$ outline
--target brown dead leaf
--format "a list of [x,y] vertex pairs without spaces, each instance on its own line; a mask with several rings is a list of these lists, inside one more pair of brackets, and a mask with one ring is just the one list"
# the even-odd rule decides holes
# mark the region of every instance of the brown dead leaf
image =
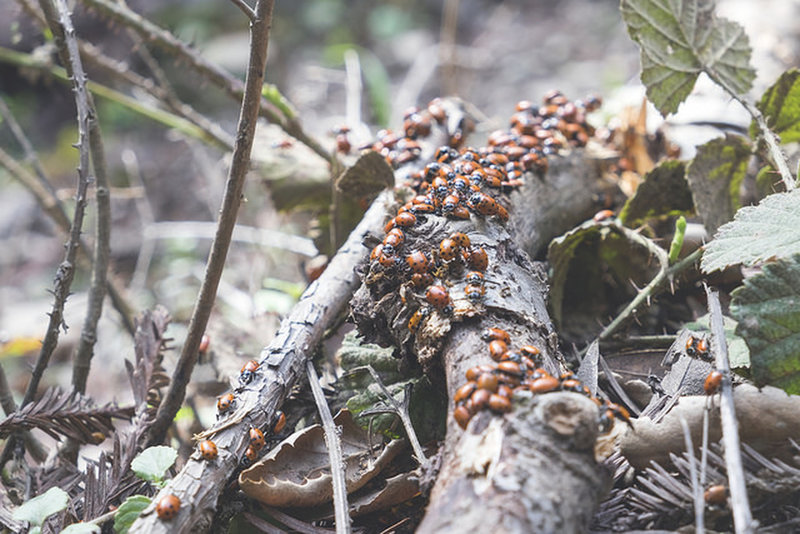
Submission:
[[[309,507],[321,505],[332,499],[332,487],[328,451],[321,425],[313,425],[291,435],[261,460],[239,475],[240,488],[250,497],[270,506],[281,507]],[[373,454],[368,448],[366,432],[354,422],[349,411],[341,410],[333,420],[342,429],[340,434],[346,474],[346,485],[348,494],[360,488],[380,472],[406,445],[405,440],[393,440],[380,451]]]

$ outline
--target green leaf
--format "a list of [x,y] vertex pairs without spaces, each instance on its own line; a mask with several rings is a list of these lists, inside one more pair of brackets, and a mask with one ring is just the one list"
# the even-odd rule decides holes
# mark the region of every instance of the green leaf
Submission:
[[786,258],[800,252],[800,188],[787,193],[776,193],[765,198],[759,205],[744,207],[737,212],[734,220],[720,227],[715,237],[706,247],[701,264],[703,272],[708,273],[737,264],[750,265],[770,259]]
[[177,451],[171,447],[165,446],[154,446],[146,449],[139,454],[131,463],[131,468],[138,477],[146,481],[155,482],[159,482],[163,480],[167,471],[174,463],[177,457]]
[[[800,141],[800,70],[793,68],[783,73],[779,78],[763,95],[757,106],[764,116],[773,132],[779,135],[782,144]],[[758,135],[759,130],[754,120],[750,127],[750,135],[754,140]]]
[[620,212],[619,218],[627,227],[637,227],[653,219],[691,213],[693,209],[693,203],[690,191],[685,178],[685,163],[677,160],[667,160],[653,169],[644,176],[644,180],[638,187],[634,196],[630,198]]
[[691,91],[699,74],[704,71],[716,82],[736,94],[743,95],[749,90],[756,73],[750,65],[751,50],[747,36],[738,24],[714,15],[715,0],[621,0],[622,17],[632,38],[640,47],[642,68],[641,79],[647,90],[647,96],[664,116],[675,112]]
[[134,495],[129,497],[120,505],[114,518],[114,532],[117,534],[126,534],[134,522],[139,516],[143,510],[149,506],[152,501],[151,498],[141,495]]
[[758,386],[768,384],[783,388],[789,394],[800,394],[800,253],[789,258],[765,265],[762,272],[745,279],[744,285],[733,292],[730,312],[739,322],[737,333],[744,338],[750,350],[753,378]]
[[48,517],[65,509],[69,502],[69,495],[63,490],[57,487],[53,487],[43,494],[33,498],[24,503],[15,510],[12,515],[15,520],[28,522],[34,526],[42,525]]
[[75,523],[61,530],[61,534],[99,534],[102,530],[100,526],[92,523]]
[[739,194],[740,187],[745,177],[751,152],[751,145],[741,136],[726,135],[726,137],[714,139],[698,147],[697,154],[687,169],[687,177],[697,211],[702,218],[705,227],[709,235],[713,235],[721,225],[731,220],[741,205]]

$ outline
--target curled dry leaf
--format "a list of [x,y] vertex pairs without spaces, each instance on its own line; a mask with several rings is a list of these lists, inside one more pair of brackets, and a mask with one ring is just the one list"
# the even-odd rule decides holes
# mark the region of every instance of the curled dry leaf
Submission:
[[[239,481],[241,489],[250,497],[270,506],[281,507],[306,507],[317,506],[332,500],[332,489],[329,458],[322,425],[313,425],[291,435],[260,461],[240,474]],[[333,420],[341,429],[342,452],[345,464],[346,485],[348,493],[359,489],[380,472],[407,444],[402,440],[393,440],[380,451],[374,453],[369,450],[366,432],[354,423],[349,411],[343,410]]]
[[[800,440],[800,396],[788,395],[780,389],[767,386],[760,390],[748,383],[734,388],[734,400],[741,440],[764,455],[782,457],[792,453],[784,449],[788,439]],[[705,396],[689,396],[681,398],[679,403],[657,424],[646,418],[640,418],[634,421],[634,431],[626,434],[621,441],[621,452],[632,466],[638,469],[647,468],[652,460],[663,465],[669,463],[669,453],[680,454],[685,448],[680,419],[685,419],[689,425],[693,443],[697,444],[701,442],[703,411],[709,398]],[[709,442],[717,442],[721,436],[719,410],[712,408],[709,419]],[[718,407],[719,400],[716,396],[714,401]]]

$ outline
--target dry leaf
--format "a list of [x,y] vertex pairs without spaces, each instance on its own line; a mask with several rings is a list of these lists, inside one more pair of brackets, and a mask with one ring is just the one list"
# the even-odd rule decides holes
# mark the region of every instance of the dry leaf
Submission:
[[[241,489],[250,497],[270,506],[281,507],[308,507],[317,506],[332,500],[332,489],[329,458],[322,425],[313,425],[291,435],[261,460],[240,474],[239,481]],[[354,423],[349,411],[343,410],[338,413],[333,421],[342,428],[340,434],[346,473],[346,485],[348,494],[360,488],[380,472],[406,445],[405,440],[393,440],[378,453],[373,454],[368,448],[366,432]]]

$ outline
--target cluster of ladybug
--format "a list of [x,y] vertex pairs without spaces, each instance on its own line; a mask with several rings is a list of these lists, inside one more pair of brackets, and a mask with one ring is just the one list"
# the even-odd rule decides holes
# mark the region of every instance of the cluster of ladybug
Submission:
[[543,368],[539,349],[530,345],[525,345],[516,350],[510,349],[511,341],[510,335],[501,328],[487,328],[480,337],[488,343],[488,350],[493,363],[478,365],[467,370],[466,375],[467,382],[457,390],[454,396],[455,409],[453,415],[458,425],[465,429],[471,418],[482,410],[488,409],[497,414],[505,413],[511,411],[511,399],[514,393],[520,391],[529,391],[535,394],[539,394],[557,391],[567,391],[583,394],[590,398],[601,407],[600,425],[601,431],[607,431],[616,418],[620,418],[630,424],[630,417],[628,411],[620,405],[594,397],[588,388],[570,372],[565,373],[558,377],[552,375]]
[[708,342],[704,337],[697,337],[693,335],[687,339],[685,347],[686,354],[691,357],[698,358],[707,361],[713,360],[713,356],[710,354]]

